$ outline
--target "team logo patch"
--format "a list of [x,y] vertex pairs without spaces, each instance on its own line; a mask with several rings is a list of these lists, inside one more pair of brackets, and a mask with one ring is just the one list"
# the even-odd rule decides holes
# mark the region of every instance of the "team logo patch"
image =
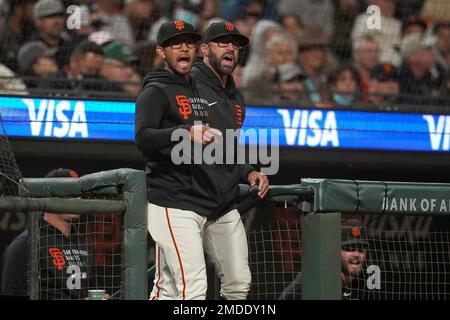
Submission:
[[180,30],[180,31],[184,29],[185,27],[184,21],[178,20],[174,22],[176,29]]
[[49,248],[49,253],[53,258],[52,263],[53,261],[54,266],[59,270],[62,270],[62,268],[66,263],[65,259],[63,254],[59,248]]
[[234,31],[235,27],[234,24],[230,23],[231,22],[226,22],[225,25],[227,30],[230,32]]
[[188,98],[186,96],[182,95],[177,95],[176,98],[177,104],[180,106],[179,111],[182,116],[183,114],[183,119],[187,120],[189,116],[192,112],[192,108]]

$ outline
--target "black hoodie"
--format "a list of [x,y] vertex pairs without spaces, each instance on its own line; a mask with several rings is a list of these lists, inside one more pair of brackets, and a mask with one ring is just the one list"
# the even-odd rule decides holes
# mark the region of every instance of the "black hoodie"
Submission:
[[136,102],[135,139],[138,148],[144,155],[146,163],[145,169],[148,179],[148,198],[150,202],[163,207],[175,208],[193,211],[210,219],[215,219],[235,208],[235,202],[238,192],[239,174],[237,166],[230,166],[198,164],[173,164],[171,157],[171,152],[177,141],[171,141],[171,135],[176,129],[181,128],[189,129],[195,122],[209,123],[211,127],[217,127],[216,121],[211,122],[213,116],[208,108],[208,100],[199,94],[192,81],[188,82],[178,75],[165,70],[150,73],[144,80],[143,89]]

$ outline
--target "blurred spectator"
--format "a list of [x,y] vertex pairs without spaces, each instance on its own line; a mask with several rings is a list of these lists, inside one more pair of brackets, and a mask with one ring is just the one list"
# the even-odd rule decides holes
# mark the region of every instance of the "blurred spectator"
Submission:
[[[17,59],[17,55],[21,45],[28,40],[33,29],[33,9],[34,5],[37,0],[10,0],[9,3],[7,19],[4,26],[1,30],[0,35],[0,63],[4,64],[9,68],[15,71],[18,71]],[[3,5],[7,6],[8,2]]]
[[173,20],[182,20],[191,24],[197,29],[200,27],[200,21],[199,16],[204,6],[204,0],[175,0],[176,4],[173,13]]
[[328,80],[329,100],[332,106],[347,107],[352,105],[359,100],[360,94],[360,90],[359,83],[360,83],[358,71],[350,65],[343,65],[330,75]]
[[349,36],[353,27],[356,18],[362,9],[362,5],[361,1],[357,0],[335,0],[335,7],[334,14],[335,28],[332,46],[335,55],[339,57],[341,63],[346,62],[351,58],[352,50],[352,42]]
[[60,0],[40,0],[34,5],[33,13],[35,25],[37,29],[35,33],[32,37],[32,40],[39,40],[45,43],[49,47],[56,50],[55,57],[60,69],[63,69],[67,62],[73,47],[73,43],[71,37],[64,31],[66,12],[65,8]]
[[365,36],[354,42],[353,53],[353,58],[355,66],[359,74],[360,81],[359,85],[361,89],[361,101],[368,101],[368,95],[370,75],[373,69],[380,61],[380,53],[379,46],[376,40],[369,36]]
[[272,87],[272,101],[274,104],[293,103],[306,103],[305,99],[306,95],[305,94],[306,88],[304,82],[306,78],[301,69],[296,64],[292,63],[284,63],[277,66],[274,73]]
[[248,98],[252,100],[256,98],[262,98],[261,92],[270,93],[272,85],[274,74],[277,67],[282,64],[287,63],[295,64],[297,60],[298,50],[295,39],[284,33],[278,33],[269,39],[266,45],[265,59],[260,66],[258,76],[250,79],[247,84],[248,94]]
[[307,29],[320,30],[324,37],[325,38],[320,40],[331,40],[334,34],[334,30],[335,26],[334,21],[334,8],[331,0],[281,0],[277,2],[277,7],[280,15],[291,14],[296,14]]
[[[137,70],[138,74],[142,77],[146,76],[150,72],[158,69],[163,61],[156,53],[156,49],[157,45],[152,43],[146,42],[142,42],[138,45],[134,51],[137,58]],[[164,66],[161,67],[164,68]]]
[[218,18],[217,7],[217,2],[214,0],[203,0],[203,5],[202,10],[198,13],[199,19],[199,25],[197,29],[200,30],[204,30],[207,28],[206,24],[208,24],[211,19]]
[[17,77],[15,73],[6,66],[0,63],[0,95],[27,95],[28,93],[25,83],[21,79]]
[[400,86],[401,102],[408,104],[421,104],[426,105],[432,103],[432,98],[436,96],[435,89],[441,85],[442,78],[436,67],[436,60],[433,53],[432,48],[433,43],[429,39],[425,39],[420,34],[414,33],[405,37],[401,46],[401,51],[403,58],[403,63],[400,72]]
[[412,33],[417,33],[422,34],[426,31],[427,27],[427,23],[424,20],[420,19],[416,16],[409,16],[403,27],[403,37],[404,37]]
[[50,78],[61,75],[61,70],[59,70],[55,56],[57,48],[49,48],[46,44],[41,41],[32,41],[25,44],[20,48],[17,59],[18,64],[22,75],[24,75],[24,81],[28,89],[44,89],[52,86]]
[[436,43],[433,47],[433,51],[438,64],[440,69],[444,71],[449,70],[450,58],[450,22],[440,22],[435,25],[434,30],[435,35],[436,39]]
[[98,77],[101,69],[103,65],[103,53],[102,48],[98,45],[90,41],[84,41],[77,45],[70,57],[70,62],[68,66],[67,73],[68,77],[74,79],[80,79],[84,77]]
[[220,1],[219,12],[221,17],[229,21],[236,19],[236,17],[241,16],[253,17],[257,20],[262,19],[275,19],[277,15],[277,11],[274,5],[277,2],[274,0],[224,0]]
[[316,37],[309,35],[299,40],[299,64],[307,77],[305,84],[310,94],[309,100],[314,103],[320,103],[324,101],[327,84],[327,52],[329,44],[324,38],[320,36]]
[[265,64],[265,59],[267,50],[266,45],[267,43],[275,34],[284,32],[281,25],[273,21],[269,20],[260,20],[256,25],[254,29],[250,38],[250,53],[249,58],[244,70],[243,69],[242,83],[245,87],[252,79],[258,78],[260,74],[261,74]]
[[141,89],[140,85],[141,77],[133,68],[132,63],[136,63],[137,59],[130,51],[127,47],[118,42],[112,42],[103,47],[104,57],[104,63],[101,72],[102,77],[114,83],[119,87],[121,91],[125,92],[133,96],[137,96]]
[[69,81],[65,83],[66,89],[80,93],[84,93],[84,91],[100,91],[107,90],[107,86],[100,76],[100,72],[103,66],[103,51],[102,47],[90,41],[86,40],[78,44],[71,55],[69,63],[66,72],[66,76]]
[[125,13],[131,26],[135,40],[138,41],[146,40],[152,24],[155,21],[159,18],[159,14],[154,0],[125,0],[126,7],[125,8]]
[[128,20],[124,14],[123,0],[93,0],[98,5],[100,17],[102,24],[100,30],[107,31],[113,35],[114,39],[122,42],[131,47],[135,44],[132,28]]
[[280,22],[283,27],[287,33],[294,37],[296,39],[298,39],[303,36],[304,28],[304,26],[300,19],[297,15],[288,13],[283,15],[280,18]]
[[400,43],[401,39],[401,31],[402,25],[400,21],[394,17],[396,9],[396,0],[370,0],[367,2],[371,5],[375,5],[379,6],[381,13],[381,28],[369,29],[368,23],[371,19],[367,13],[360,14],[355,21],[351,35],[352,41],[355,42],[366,35],[370,35],[378,41],[381,51],[380,61],[384,63],[389,63],[398,66],[401,61],[401,57],[396,49]]
[[450,1],[446,0],[426,0],[422,8],[421,14],[421,18],[433,21],[444,21],[449,22],[450,18]]
[[399,88],[399,73],[398,69],[394,66],[390,64],[378,64],[371,72],[369,86],[369,101],[376,106],[381,107],[388,107],[392,108],[393,105],[398,102]]

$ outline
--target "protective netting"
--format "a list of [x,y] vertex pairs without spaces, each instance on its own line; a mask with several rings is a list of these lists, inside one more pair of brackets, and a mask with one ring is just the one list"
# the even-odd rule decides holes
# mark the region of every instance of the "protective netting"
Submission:
[[3,122],[1,115],[0,116],[0,196],[14,196],[18,195],[18,183],[21,177],[21,173],[16,161],[9,142],[8,138]]
[[[388,216],[365,216],[363,223],[370,222],[365,229],[360,224],[356,227],[350,227],[344,218],[341,234],[342,299],[363,300],[437,300],[450,298],[450,253],[449,219],[436,217]],[[250,267],[252,274],[252,285],[249,298],[260,300],[300,300],[302,283],[301,264],[302,251],[300,217],[294,208],[257,209],[258,220],[252,222],[248,230],[249,254]]]
[[47,214],[35,214],[36,226],[31,235],[31,252],[29,269],[30,273],[29,279],[31,288],[36,288],[31,293],[31,298],[35,299],[56,300],[78,300],[88,298],[88,289],[104,289],[109,296],[104,298],[120,299],[122,279],[121,269],[121,237],[122,215],[115,214],[59,215],[66,222],[65,229],[61,227],[61,223],[54,224],[55,216]]
[[141,80],[148,72],[161,66],[161,59],[155,54],[157,30],[164,21],[181,19],[191,23],[201,32],[211,23],[224,19],[233,23],[241,32],[250,38],[250,45],[242,49],[234,75],[235,81],[244,92],[248,103],[302,105],[309,107],[343,107],[397,109],[403,106],[449,105],[449,88],[450,6],[448,0],[414,0],[408,1],[374,0],[276,0],[171,0],[2,0],[0,26],[0,93],[4,94],[66,97],[131,99],[139,93]]

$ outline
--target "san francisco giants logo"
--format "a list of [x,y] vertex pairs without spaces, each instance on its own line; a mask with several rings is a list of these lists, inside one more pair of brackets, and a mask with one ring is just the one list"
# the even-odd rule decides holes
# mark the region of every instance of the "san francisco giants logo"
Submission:
[[352,231],[352,236],[355,237],[359,237],[361,236],[361,232],[360,228],[356,227],[353,227],[351,231]]
[[176,96],[176,98],[178,105],[180,105],[179,111],[185,120],[189,118],[188,117],[192,112],[192,108],[190,104],[189,100],[186,96],[182,95],[180,95]]
[[64,256],[60,249],[56,248],[49,248],[49,254],[54,258],[52,261],[55,267],[57,267],[58,270],[62,270],[62,265],[63,267],[66,263]]
[[230,32],[234,31],[235,28],[233,24],[229,22],[226,22],[225,25],[227,30]]
[[176,29],[180,30],[180,31],[184,29],[185,27],[184,21],[178,20],[174,22],[176,27]]

